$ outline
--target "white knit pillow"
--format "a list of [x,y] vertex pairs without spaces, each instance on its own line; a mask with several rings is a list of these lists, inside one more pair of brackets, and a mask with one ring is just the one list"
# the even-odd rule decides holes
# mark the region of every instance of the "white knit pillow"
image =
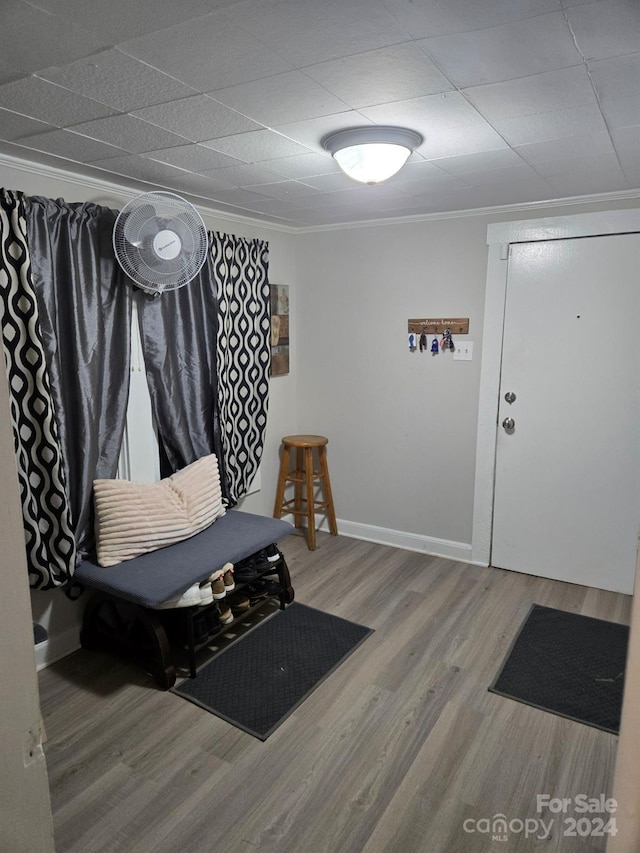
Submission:
[[212,524],[216,519],[224,514],[217,457],[213,454],[198,460],[158,483],[144,483],[113,479],[94,479],[95,528],[97,559],[101,566],[107,567],[194,536]]

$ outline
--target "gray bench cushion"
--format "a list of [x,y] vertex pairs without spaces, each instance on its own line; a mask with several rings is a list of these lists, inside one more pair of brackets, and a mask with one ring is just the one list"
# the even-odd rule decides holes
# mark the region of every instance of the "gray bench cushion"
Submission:
[[76,569],[74,579],[82,584],[92,588],[147,607],[154,607],[183,592],[194,583],[203,581],[227,562],[236,563],[293,532],[293,527],[288,522],[233,510],[217,520],[207,529],[188,539],[107,568],[99,566],[94,558],[84,560]]

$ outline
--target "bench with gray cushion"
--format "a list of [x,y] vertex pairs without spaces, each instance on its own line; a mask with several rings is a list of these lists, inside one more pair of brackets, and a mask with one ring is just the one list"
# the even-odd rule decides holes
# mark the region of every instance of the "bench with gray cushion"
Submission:
[[[167,637],[157,608],[163,603],[178,596],[195,583],[204,581],[227,562],[235,564],[285,537],[293,531],[292,524],[282,521],[232,509],[203,531],[188,539],[106,568],[99,565],[94,557],[86,559],[76,568],[75,581],[96,591],[85,611],[80,640],[84,648],[104,648],[136,658],[150,670],[160,685],[166,689],[173,685],[176,675]],[[275,566],[281,587],[280,602],[282,607],[294,599],[286,561],[282,558]]]

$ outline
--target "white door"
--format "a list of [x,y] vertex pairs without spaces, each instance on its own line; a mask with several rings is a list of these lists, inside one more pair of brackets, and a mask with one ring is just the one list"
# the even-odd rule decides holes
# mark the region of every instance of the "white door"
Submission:
[[498,425],[491,562],[494,566],[615,591],[632,592],[640,511],[640,233],[512,244],[509,258]]

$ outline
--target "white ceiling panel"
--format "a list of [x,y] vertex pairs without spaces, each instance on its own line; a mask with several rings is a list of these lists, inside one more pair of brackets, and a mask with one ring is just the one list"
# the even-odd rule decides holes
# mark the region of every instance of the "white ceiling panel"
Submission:
[[234,186],[244,188],[260,184],[274,183],[282,180],[282,177],[264,168],[250,164],[244,164],[235,166],[211,170],[207,170],[204,174],[216,180],[224,181],[229,187]]
[[283,177],[294,180],[327,174],[334,174],[341,171],[332,157],[314,153],[310,153],[262,161],[261,165],[266,168]]
[[406,41],[406,33],[381,2],[377,0],[323,0],[322,4],[314,0],[251,0],[229,11],[229,17],[296,67],[300,67]]
[[159,0],[111,0],[107,3],[93,2],[86,0],[38,0],[36,7],[46,11],[52,16],[56,16],[64,21],[72,20],[85,31],[100,39],[101,45],[111,45],[148,32],[150,25],[157,30],[182,21],[187,17],[202,16],[211,12],[211,7],[203,0]]
[[304,72],[353,109],[361,107],[414,98],[429,94],[453,90],[453,86],[416,43],[409,42],[334,60],[305,68]]
[[465,95],[489,122],[521,116],[547,112],[587,104],[597,107],[596,97],[586,67],[580,65],[478,87],[473,87],[463,90]]
[[601,107],[604,118],[610,131],[623,128],[640,125],[640,94],[632,98],[611,99],[602,102]]
[[[165,188],[226,212],[248,213],[268,221],[304,226],[548,201],[603,192],[635,197],[640,186],[640,2],[633,0],[188,0],[110,0],[3,0],[0,33],[0,153],[104,179],[107,175],[136,189]],[[379,187],[364,187],[346,178],[320,143],[329,132],[374,124],[408,127],[425,138],[398,175]]]
[[602,0],[598,2],[570,8],[567,13],[572,30],[586,60],[609,58],[637,52],[640,44],[640,27],[639,6],[636,0]]
[[640,51],[633,54],[592,62],[588,64],[590,76],[596,92],[601,101],[612,99],[632,97],[636,96],[640,87]]
[[568,160],[580,160],[584,158],[590,158],[596,155],[613,153],[614,149],[610,135],[605,129],[597,133],[587,135],[571,136],[540,142],[515,146],[513,150],[525,161],[531,164],[546,161],[555,161],[562,164]]
[[89,162],[125,154],[126,152],[117,147],[85,137],[68,130],[61,129],[26,137],[20,138],[20,144],[32,149],[39,150],[75,161],[82,162]]
[[561,11],[481,30],[427,39],[420,43],[441,69],[456,85],[463,87],[485,84],[541,73],[545,71],[581,64],[582,58],[575,45],[571,31]]
[[565,109],[501,120],[493,123],[496,129],[509,145],[513,146],[573,136],[596,134],[607,130],[601,113],[596,105],[591,106],[587,105],[569,109]]
[[179,179],[183,176],[194,177],[190,173],[157,161],[152,161],[132,154],[115,157],[102,158],[93,162],[96,167],[118,175],[131,177],[153,183],[158,182],[163,183],[168,180]]
[[123,111],[128,111],[142,107],[192,95],[194,91],[188,86],[132,58],[117,50],[113,49],[85,58],[64,66],[45,70],[37,74],[42,78]]
[[59,127],[66,127],[114,114],[115,110],[103,104],[34,76],[29,76],[0,87],[0,106],[19,112],[27,111],[29,116]]
[[1,16],[0,35],[0,54],[4,66],[13,78],[54,65],[61,65],[98,51],[105,46],[105,39],[99,34],[94,34],[82,28],[73,17],[52,15],[38,4],[21,0],[2,0],[0,7]]
[[327,115],[349,109],[347,105],[300,71],[292,71],[263,79],[216,91],[215,98],[224,104],[263,124],[272,126]]
[[480,30],[558,10],[558,0],[482,0],[482,2],[469,2],[469,0],[446,0],[446,2],[415,2],[415,0],[385,0],[385,4],[412,38],[419,38]]
[[145,62],[202,91],[217,89],[275,74],[290,69],[291,64],[265,45],[261,39],[256,39],[243,27],[226,20],[218,13],[170,27],[135,40],[125,42],[121,47],[124,52]]
[[45,123],[4,109],[0,109],[0,138],[9,141],[20,139],[22,137],[29,137],[38,133],[50,131],[50,126]]
[[187,137],[191,142],[196,142],[261,129],[261,125],[205,95],[196,95],[190,97],[159,104],[134,111],[134,115],[172,132]]
[[273,131],[264,129],[237,135],[205,141],[202,144],[212,149],[235,157],[248,163],[252,163],[273,158],[291,156],[298,154],[307,153],[307,149],[298,143]]
[[204,172],[205,170],[219,168],[226,166],[239,165],[238,160],[198,144],[191,144],[146,152],[144,156],[153,160],[157,160],[193,172]]
[[184,138],[130,115],[122,114],[75,125],[74,132],[120,147],[132,153],[141,153],[169,147],[185,145],[187,141]]

